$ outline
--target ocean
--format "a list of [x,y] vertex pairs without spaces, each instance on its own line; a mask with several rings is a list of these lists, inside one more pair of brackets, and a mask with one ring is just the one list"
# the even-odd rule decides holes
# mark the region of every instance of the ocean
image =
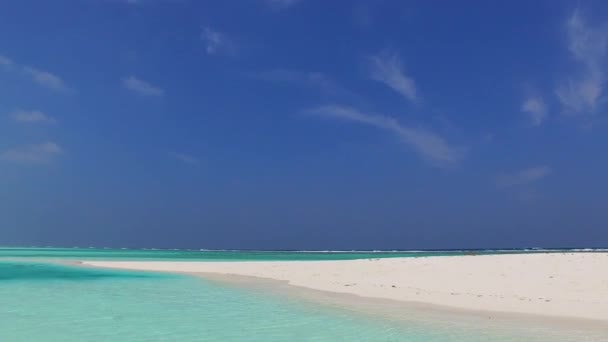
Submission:
[[[96,258],[116,260],[129,259],[178,260],[188,259],[237,260],[269,260],[336,259],[371,257],[392,257],[401,253],[337,253],[167,251],[96,250],[91,249],[0,249],[0,341],[228,341],[534,341],[557,340],[550,330],[534,330],[494,328],[478,324],[413,319],[394,320],[323,305],[246,288],[224,285],[195,277],[180,275],[87,268],[57,263],[71,260]],[[415,257],[429,253],[409,253],[401,252],[402,256]]]

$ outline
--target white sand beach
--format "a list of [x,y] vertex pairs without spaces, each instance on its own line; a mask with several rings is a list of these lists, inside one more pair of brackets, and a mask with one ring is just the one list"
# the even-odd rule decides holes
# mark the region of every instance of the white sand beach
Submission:
[[83,265],[124,269],[203,274],[233,275],[264,278],[288,282],[292,285],[311,289],[398,301],[430,304],[465,310],[542,315],[558,318],[570,318],[608,322],[608,253],[549,253],[545,254],[525,254],[374,259],[337,261],[243,262],[182,262],[140,261],[83,261]]

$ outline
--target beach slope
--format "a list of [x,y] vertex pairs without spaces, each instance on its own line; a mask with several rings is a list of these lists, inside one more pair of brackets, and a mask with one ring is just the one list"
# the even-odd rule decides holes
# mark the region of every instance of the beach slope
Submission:
[[541,253],[525,254],[372,259],[336,261],[232,262],[114,261],[83,261],[83,265],[125,269],[184,273],[233,275],[264,278],[287,282],[291,285],[318,290],[399,301],[423,303],[468,310],[529,314],[557,317],[606,321],[608,326],[608,253]]

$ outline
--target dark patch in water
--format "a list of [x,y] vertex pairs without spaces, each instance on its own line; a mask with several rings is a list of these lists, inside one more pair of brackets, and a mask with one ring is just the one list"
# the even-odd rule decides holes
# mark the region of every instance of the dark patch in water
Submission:
[[90,280],[96,280],[110,278],[158,278],[169,277],[168,275],[164,275],[152,273],[123,271],[107,270],[96,269],[80,267],[73,267],[60,265],[41,263],[17,262],[0,262],[0,281],[30,280],[71,280],[75,281]]

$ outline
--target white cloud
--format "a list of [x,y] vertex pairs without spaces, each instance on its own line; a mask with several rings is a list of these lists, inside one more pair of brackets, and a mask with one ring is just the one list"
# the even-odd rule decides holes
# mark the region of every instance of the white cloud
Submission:
[[357,122],[379,128],[390,132],[397,135],[402,141],[408,145],[426,160],[438,166],[445,166],[453,164],[463,158],[465,153],[464,149],[450,146],[441,136],[423,129],[410,127],[403,125],[393,118],[376,114],[363,113],[354,108],[335,105],[316,107],[308,111],[310,113],[343,120]]
[[326,94],[335,95],[349,95],[351,91],[349,91],[338,84],[322,72],[307,72],[284,69],[273,69],[265,71],[253,73],[252,76],[261,80],[283,84],[290,84],[308,87],[315,88]]
[[201,33],[201,37],[202,41],[206,44],[206,52],[211,55],[215,54],[219,54],[234,55],[236,52],[236,47],[229,37],[225,34],[212,29],[208,27],[204,27]]
[[9,162],[34,164],[41,163],[45,163],[49,162],[54,158],[62,154],[63,154],[63,149],[57,144],[53,142],[46,142],[41,144],[25,145],[16,147],[6,150],[0,154],[0,160]]
[[605,70],[608,65],[606,61],[608,54],[608,26],[592,27],[588,25],[579,10],[576,10],[566,23],[566,27],[568,35],[568,49],[580,67],[580,71],[572,75],[564,82],[557,87],[556,94],[565,114],[575,115],[580,114],[592,114],[596,109],[603,95],[606,78]]
[[12,112],[9,115],[14,121],[22,123],[32,123],[30,124],[39,123],[56,123],[55,119],[51,117],[40,111],[34,110],[23,110],[19,109]]
[[195,164],[199,163],[199,159],[191,155],[180,153],[170,152],[170,156],[184,163],[189,164]]
[[497,184],[502,187],[508,187],[513,186],[524,185],[532,183],[540,180],[544,178],[549,175],[552,171],[551,167],[545,166],[538,166],[522,170],[517,172],[499,175],[496,180]]
[[49,72],[39,70],[31,67],[26,66],[22,68],[32,79],[32,80],[40,85],[59,92],[66,92],[70,90],[65,84],[63,80],[58,76]]
[[521,110],[529,116],[530,121],[533,126],[539,126],[544,122],[547,117],[547,109],[545,104],[542,98],[538,97],[529,97],[524,101],[522,105]]
[[418,93],[414,79],[406,75],[398,55],[390,52],[385,52],[370,58],[370,77],[374,80],[383,83],[407,99],[412,102],[416,102],[420,99]]
[[126,78],[123,78],[122,83],[124,87],[141,95],[148,96],[162,97],[164,94],[164,90],[158,87],[151,85],[151,84],[139,79],[134,76],[130,76]]
[[285,9],[293,6],[301,2],[301,0],[265,0],[266,3],[270,8],[278,10]]

